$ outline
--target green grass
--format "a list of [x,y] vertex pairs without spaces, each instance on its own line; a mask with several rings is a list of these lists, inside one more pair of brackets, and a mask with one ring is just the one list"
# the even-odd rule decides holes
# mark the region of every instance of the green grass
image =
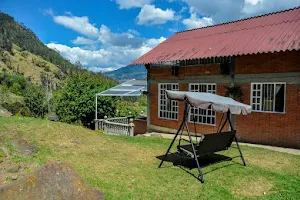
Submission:
[[[30,157],[14,156],[12,162],[34,163],[41,165],[51,160],[60,160],[68,163],[75,168],[80,175],[92,186],[101,190],[106,194],[107,199],[259,199],[299,199],[300,193],[300,156],[292,155],[253,147],[241,146],[248,166],[243,167],[239,159],[204,168],[205,177],[205,184],[201,184],[192,176],[177,166],[173,166],[170,162],[164,163],[164,167],[159,169],[157,167],[160,161],[156,157],[164,154],[171,140],[155,138],[108,136],[77,126],[46,121],[41,119],[25,118],[0,118],[0,142],[4,145],[16,137],[22,137],[28,139],[38,148],[39,152]],[[226,155],[233,155],[237,154],[236,148],[223,153]],[[192,168],[191,173],[197,174],[197,170]]]
[[0,148],[0,163],[2,163],[6,157],[6,155],[2,148]]

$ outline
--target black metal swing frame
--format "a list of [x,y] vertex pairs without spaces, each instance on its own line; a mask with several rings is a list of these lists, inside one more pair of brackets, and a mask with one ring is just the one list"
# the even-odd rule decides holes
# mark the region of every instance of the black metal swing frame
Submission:
[[[219,151],[226,150],[230,147],[234,139],[237,146],[239,152],[239,156],[231,157],[225,160],[232,160],[233,158],[240,157],[242,161],[244,166],[247,166],[245,161],[236,136],[236,132],[233,127],[230,117],[230,110],[226,114],[226,118],[220,130],[219,128],[223,119],[223,115],[220,123],[217,133],[212,134],[202,135],[201,139],[198,144],[196,132],[196,127],[195,129],[196,143],[194,143],[191,134],[188,123],[188,117],[191,106],[186,100],[185,102],[185,106],[183,118],[182,122],[173,139],[167,151],[159,165],[159,169],[163,163],[166,159],[178,135],[180,135],[179,144],[177,148],[179,152],[183,152],[194,159],[197,165],[198,170],[199,174],[198,179],[204,184],[204,179],[201,166],[200,168],[198,157],[199,157],[211,154]],[[230,126],[231,131],[225,132],[221,132],[226,124],[227,121]],[[184,128],[185,128],[189,138],[188,140],[182,138]],[[181,145],[181,140],[188,142],[188,145]],[[217,141],[216,140],[217,137],[218,139],[217,145],[220,144],[217,147],[213,142]],[[226,140],[222,141],[223,137]],[[194,124],[195,126],[195,119]]]

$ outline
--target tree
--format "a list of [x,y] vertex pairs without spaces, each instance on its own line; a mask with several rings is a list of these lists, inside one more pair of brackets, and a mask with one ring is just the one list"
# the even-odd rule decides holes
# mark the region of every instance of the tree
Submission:
[[[64,122],[82,124],[86,126],[94,120],[95,114],[95,94],[107,89],[115,85],[115,82],[109,79],[102,77],[101,78],[89,72],[85,72],[83,73],[74,73],[72,76],[68,77],[64,86],[59,93],[56,94],[56,113],[59,118],[59,120]],[[115,100],[110,97],[104,97],[102,98],[98,98],[98,112],[104,114],[108,116],[113,116],[115,112]]]
[[41,86],[32,84],[32,85],[29,86],[26,91],[24,100],[26,105],[29,109],[33,117],[44,117],[47,111],[46,100],[46,95],[44,90]]

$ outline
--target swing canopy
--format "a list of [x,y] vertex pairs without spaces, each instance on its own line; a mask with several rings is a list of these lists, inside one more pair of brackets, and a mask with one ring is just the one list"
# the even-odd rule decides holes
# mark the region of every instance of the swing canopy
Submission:
[[251,113],[251,106],[241,103],[236,101],[231,98],[220,96],[215,94],[200,92],[177,91],[174,91],[166,90],[166,94],[167,98],[171,100],[186,101],[193,107],[195,108],[208,109],[210,105],[212,109],[217,112],[222,112],[224,113],[230,111],[230,113],[235,114],[241,114],[246,115]]

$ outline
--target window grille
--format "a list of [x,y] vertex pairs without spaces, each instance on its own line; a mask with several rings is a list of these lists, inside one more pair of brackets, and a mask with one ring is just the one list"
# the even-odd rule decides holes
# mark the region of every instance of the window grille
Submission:
[[253,111],[262,112],[284,113],[285,111],[285,101],[286,87],[286,83],[251,83],[251,106]]
[[163,83],[159,84],[159,94],[158,98],[159,104],[159,118],[169,119],[174,120],[178,120],[178,101],[172,100],[167,99],[166,95],[165,90],[172,90],[177,91],[179,90],[179,86],[178,83]]
[[[194,123],[193,116],[195,120],[195,123],[201,124],[214,125],[216,124],[216,117],[215,110],[214,112],[210,106],[208,109],[192,108],[191,109],[189,115],[189,121]],[[216,84],[214,83],[199,83],[196,84],[192,83],[194,84],[189,84],[189,91],[194,92],[204,92],[216,94]]]

